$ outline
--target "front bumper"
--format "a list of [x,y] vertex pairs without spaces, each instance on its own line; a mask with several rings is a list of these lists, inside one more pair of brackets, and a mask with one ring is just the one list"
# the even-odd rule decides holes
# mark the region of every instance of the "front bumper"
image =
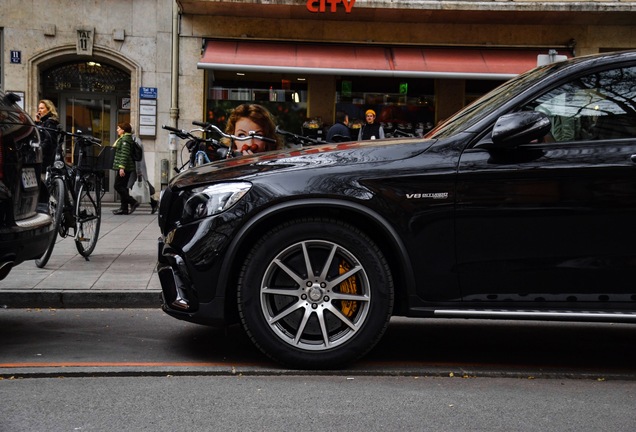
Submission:
[[159,212],[159,226],[163,235],[158,240],[158,259],[157,270],[162,289],[163,303],[163,310],[170,315],[183,320],[209,325],[225,325],[228,319],[234,322],[236,314],[236,305],[232,283],[228,280],[232,278],[231,258],[228,252],[239,236],[238,233],[248,212],[246,200],[224,212],[192,221],[188,223],[182,224],[183,206],[183,198],[169,188],[163,192]]
[[[178,251],[166,243],[164,237],[159,237],[158,242],[158,258],[157,269],[162,291],[162,309],[168,314],[176,318],[187,321],[207,325],[221,326],[225,324],[225,300],[224,296],[214,295],[210,299],[210,291],[216,291],[214,285],[215,279],[208,279],[198,272],[190,270],[186,262],[186,257],[184,253]],[[202,297],[194,281],[207,279],[206,286],[209,290]]]

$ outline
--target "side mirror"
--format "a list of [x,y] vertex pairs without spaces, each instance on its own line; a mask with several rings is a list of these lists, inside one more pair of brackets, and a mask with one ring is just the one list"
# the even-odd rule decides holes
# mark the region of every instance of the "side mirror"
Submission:
[[551,122],[548,116],[542,112],[532,111],[522,111],[504,115],[498,118],[491,134],[492,143],[482,145],[479,147],[492,148],[512,148],[524,144],[528,144],[535,140],[542,141],[545,136],[551,131]]
[[13,104],[17,103],[21,101],[21,97],[19,95],[10,92],[5,94],[5,99],[9,104]]

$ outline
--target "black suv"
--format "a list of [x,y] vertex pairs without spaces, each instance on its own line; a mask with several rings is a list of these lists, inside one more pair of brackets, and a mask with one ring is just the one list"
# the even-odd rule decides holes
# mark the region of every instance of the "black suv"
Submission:
[[539,67],[505,83],[438,126],[424,138],[392,139],[328,145],[230,159],[186,171],[172,180],[161,199],[158,273],[162,284],[165,312],[177,318],[209,325],[240,321],[254,343],[274,360],[299,368],[333,368],[351,362],[370,350],[382,336],[391,316],[636,322],[636,137],[636,51],[583,57]]
[[0,92],[0,280],[4,279],[9,273],[12,267],[26,260],[38,258],[46,250],[51,236],[55,234],[50,215],[36,212],[41,181],[41,170],[42,156],[39,133],[32,119],[16,104],[20,99],[14,94]]

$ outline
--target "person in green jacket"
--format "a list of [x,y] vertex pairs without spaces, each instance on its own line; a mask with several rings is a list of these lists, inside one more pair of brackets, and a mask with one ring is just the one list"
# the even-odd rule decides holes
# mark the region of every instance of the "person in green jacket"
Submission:
[[120,196],[121,201],[121,205],[119,209],[113,211],[114,214],[119,215],[131,214],[139,207],[139,202],[132,198],[129,193],[128,184],[131,174],[136,168],[132,155],[133,138],[131,133],[132,129],[130,123],[122,122],[117,125],[117,133],[119,137],[113,145],[115,152],[114,160],[112,169],[116,171],[114,183],[114,188]]

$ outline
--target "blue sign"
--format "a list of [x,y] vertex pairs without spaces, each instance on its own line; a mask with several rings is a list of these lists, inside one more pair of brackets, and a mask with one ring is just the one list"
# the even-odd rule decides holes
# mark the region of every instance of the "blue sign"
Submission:
[[140,99],[157,99],[157,88],[149,87],[140,87],[139,90],[139,95]]
[[21,51],[13,50],[11,50],[10,53],[10,62],[13,64],[21,64]]

